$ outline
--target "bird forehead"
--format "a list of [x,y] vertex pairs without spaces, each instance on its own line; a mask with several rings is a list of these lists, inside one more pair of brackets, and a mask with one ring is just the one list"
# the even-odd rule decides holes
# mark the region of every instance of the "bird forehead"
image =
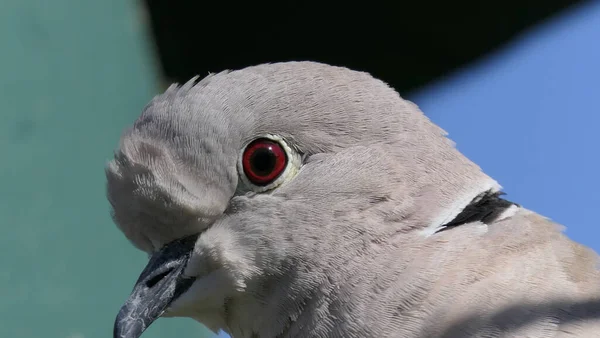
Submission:
[[231,150],[211,138],[193,139],[182,137],[178,139],[166,139],[163,134],[141,133],[134,130],[124,136],[114,159],[107,168],[107,195],[112,207],[113,216],[117,224],[130,240],[145,251],[158,248],[170,241],[204,229],[225,210],[237,184],[237,174],[235,170],[235,160],[231,161]]
[[[291,62],[255,66],[239,70],[210,75],[198,82],[197,77],[180,86],[174,85],[151,102],[136,122],[134,127],[144,133],[152,133],[169,142],[186,144],[193,140],[238,151],[247,143],[259,135],[272,134],[281,136],[305,153],[314,153],[343,148],[359,143],[384,140],[388,142],[406,130],[414,129],[425,119],[414,104],[400,98],[397,92],[381,81],[366,73],[312,62]],[[186,149],[179,144],[175,149]]]

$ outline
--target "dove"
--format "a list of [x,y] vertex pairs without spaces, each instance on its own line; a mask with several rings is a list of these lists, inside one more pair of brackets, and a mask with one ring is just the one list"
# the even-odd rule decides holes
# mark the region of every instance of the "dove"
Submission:
[[464,337],[504,338],[509,337],[600,337],[600,278],[597,253],[565,236],[562,226],[506,198],[501,186],[456,149],[444,130],[430,121],[415,104],[402,98],[392,87],[365,72],[316,62],[298,61],[263,64],[232,71],[225,71],[172,86],[151,100],[134,123],[124,131],[113,157],[106,166],[107,194],[114,222],[132,245],[148,254],[149,261],[117,315],[113,333],[115,338],[138,338],[159,317],[188,317],[215,331],[223,330],[234,338],[339,337],[459,338]]

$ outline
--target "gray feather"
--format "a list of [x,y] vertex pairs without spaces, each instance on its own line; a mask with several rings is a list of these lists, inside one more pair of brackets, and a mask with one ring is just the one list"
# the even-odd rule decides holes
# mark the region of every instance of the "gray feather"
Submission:
[[[124,133],[114,159],[107,168],[108,196],[116,223],[136,247],[151,253],[175,239],[201,232],[186,272],[193,277],[218,276],[210,301],[194,302],[179,315],[193,317],[213,329],[223,329],[237,337],[597,337],[600,333],[600,281],[596,254],[563,236],[560,226],[517,205],[511,213],[488,222],[473,220],[439,231],[455,219],[480,193],[500,191],[500,186],[454,148],[444,131],[429,121],[414,104],[401,98],[392,88],[368,74],[312,62],[293,62],[262,65],[213,75],[171,88],[151,101],[134,125]],[[278,135],[302,157],[302,167],[294,177],[272,191],[257,194],[239,188],[238,156],[246,143],[264,134]],[[181,302],[199,296],[189,291]]]

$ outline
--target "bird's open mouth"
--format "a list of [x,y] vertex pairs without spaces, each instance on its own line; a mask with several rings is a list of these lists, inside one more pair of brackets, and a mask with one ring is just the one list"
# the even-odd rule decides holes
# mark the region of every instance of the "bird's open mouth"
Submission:
[[196,278],[186,277],[183,272],[199,235],[194,235],[171,242],[153,255],[138,279],[130,296],[120,310],[115,321],[113,338],[137,338],[158,318],[166,311],[170,304],[185,292],[194,282]]

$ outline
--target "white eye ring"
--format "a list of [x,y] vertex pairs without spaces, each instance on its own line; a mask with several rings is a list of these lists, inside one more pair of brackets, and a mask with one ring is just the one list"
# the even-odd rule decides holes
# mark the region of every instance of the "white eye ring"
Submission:
[[[242,190],[250,190],[259,193],[269,191],[274,189],[293,178],[299,171],[301,164],[301,160],[300,155],[287,144],[284,139],[278,136],[269,134],[265,134],[253,139],[244,146],[238,158],[237,165],[239,175],[243,184],[246,189]],[[269,154],[273,154],[273,163],[269,162],[269,165],[274,166],[273,172],[269,171],[265,176],[258,176],[254,175],[249,167],[251,166],[252,154],[248,152],[255,153],[256,149],[261,150],[267,150]],[[263,177],[262,183],[259,183]]]

